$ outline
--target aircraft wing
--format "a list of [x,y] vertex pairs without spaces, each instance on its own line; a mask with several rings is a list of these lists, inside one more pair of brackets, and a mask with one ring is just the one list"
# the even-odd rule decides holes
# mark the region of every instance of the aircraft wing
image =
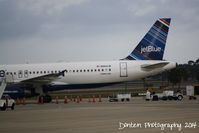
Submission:
[[149,70],[159,68],[161,68],[167,65],[168,64],[170,63],[168,62],[158,62],[160,63],[150,64],[145,64],[141,66],[141,68]]
[[64,74],[66,70],[63,71],[59,73],[52,74],[48,74],[32,78],[25,80],[20,81],[19,84],[36,84],[34,83],[39,84],[48,84],[53,81],[54,81],[60,77],[60,76],[64,76]]

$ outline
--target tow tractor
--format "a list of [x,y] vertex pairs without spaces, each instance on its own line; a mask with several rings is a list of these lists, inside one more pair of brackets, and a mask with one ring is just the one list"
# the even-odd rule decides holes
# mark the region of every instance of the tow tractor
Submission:
[[182,100],[183,98],[183,96],[181,92],[179,91],[175,92],[172,90],[166,90],[168,91],[163,91],[162,95],[159,95],[158,98],[164,100]]
[[176,93],[172,90],[165,90],[167,91],[163,91],[163,93],[156,93],[158,94],[154,93],[151,94],[150,91],[147,91],[146,95],[146,99],[147,101],[151,100],[156,101],[161,99],[162,100],[182,100],[183,98],[183,96],[181,92],[179,91],[176,92]]

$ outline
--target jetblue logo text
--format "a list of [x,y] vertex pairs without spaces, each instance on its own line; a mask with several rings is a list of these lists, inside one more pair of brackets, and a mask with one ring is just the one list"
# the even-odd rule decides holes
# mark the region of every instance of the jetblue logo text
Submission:
[[148,46],[146,47],[141,47],[141,53],[142,53],[149,52],[147,53],[154,52],[160,52],[161,51],[161,47]]
[[4,70],[0,70],[0,77],[5,77],[5,71]]

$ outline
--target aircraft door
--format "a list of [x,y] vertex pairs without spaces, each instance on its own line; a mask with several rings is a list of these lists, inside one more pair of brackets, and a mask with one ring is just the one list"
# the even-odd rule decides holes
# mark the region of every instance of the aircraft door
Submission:
[[0,70],[0,86],[1,84],[5,78],[6,72],[5,74],[5,70]]
[[127,62],[120,62],[120,77],[128,77],[127,68]]
[[3,77],[1,78],[5,77],[5,70],[0,70],[0,77]]

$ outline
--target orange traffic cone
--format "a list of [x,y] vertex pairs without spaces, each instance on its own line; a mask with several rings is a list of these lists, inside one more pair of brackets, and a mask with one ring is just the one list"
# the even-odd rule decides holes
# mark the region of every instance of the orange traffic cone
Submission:
[[41,104],[39,95],[38,97],[38,101],[37,104]]
[[23,98],[23,105],[27,104],[25,102],[25,98]]
[[80,101],[82,101],[82,96],[80,96]]
[[88,102],[91,102],[91,99],[90,96]]
[[22,104],[23,100],[22,102],[22,98],[19,99],[19,104]]
[[100,94],[99,98],[99,102],[102,102],[102,99]]
[[93,96],[93,102],[95,102],[95,96]]
[[77,98],[77,103],[81,102],[80,101],[79,95]]
[[74,97],[74,102],[76,102],[76,97]]
[[39,103],[44,104],[44,98],[45,97],[41,96],[41,102]]
[[65,98],[64,102],[65,104],[68,103],[68,99],[66,95]]
[[56,104],[60,103],[58,101],[58,96],[56,96]]
[[16,105],[19,105],[19,98],[17,98],[16,101]]

